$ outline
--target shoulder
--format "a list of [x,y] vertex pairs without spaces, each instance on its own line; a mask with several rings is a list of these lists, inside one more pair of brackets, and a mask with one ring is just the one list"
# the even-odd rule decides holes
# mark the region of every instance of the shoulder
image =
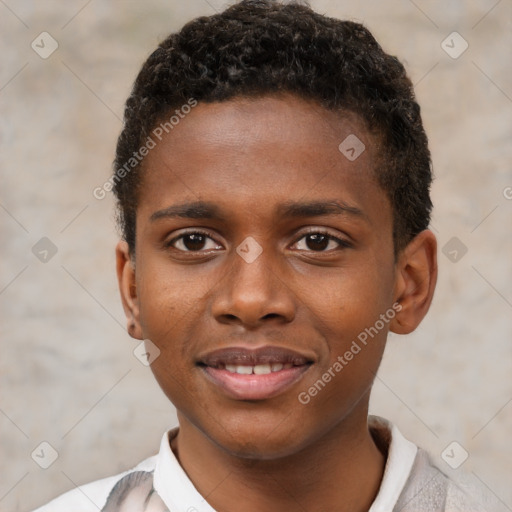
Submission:
[[485,512],[490,504],[489,497],[484,494],[482,490],[470,484],[467,476],[457,480],[451,478],[433,464],[429,454],[419,447],[415,461],[408,479],[395,509],[404,512],[430,512],[434,511],[451,512]]
[[132,473],[141,471],[150,472],[154,471],[157,457],[153,456],[143,461],[133,468],[125,472],[80,486],[60,496],[43,506],[33,511],[36,512],[69,512],[70,509],[74,512],[97,512],[103,508],[111,491],[121,479]]

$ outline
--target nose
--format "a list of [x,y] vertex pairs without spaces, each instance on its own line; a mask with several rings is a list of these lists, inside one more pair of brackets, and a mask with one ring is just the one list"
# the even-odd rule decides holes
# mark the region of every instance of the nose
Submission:
[[296,304],[295,296],[291,288],[286,282],[286,274],[279,269],[274,257],[269,250],[263,250],[256,260],[248,262],[234,252],[228,273],[221,281],[212,303],[212,315],[220,323],[229,323],[242,325],[247,328],[256,328],[270,321],[277,324],[290,322],[295,318]]

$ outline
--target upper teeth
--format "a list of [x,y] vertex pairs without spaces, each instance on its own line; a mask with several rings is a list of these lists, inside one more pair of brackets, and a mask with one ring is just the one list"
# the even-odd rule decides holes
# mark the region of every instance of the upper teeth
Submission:
[[268,374],[272,372],[276,372],[284,369],[288,369],[292,367],[292,364],[272,363],[274,364],[264,364],[252,366],[235,365],[227,364],[226,363],[225,367],[229,372],[247,375],[254,374],[259,375]]

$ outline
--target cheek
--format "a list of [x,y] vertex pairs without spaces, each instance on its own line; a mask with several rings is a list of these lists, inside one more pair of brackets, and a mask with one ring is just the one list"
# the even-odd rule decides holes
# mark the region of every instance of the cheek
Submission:
[[164,279],[160,275],[160,279],[147,280],[143,290],[139,295],[139,319],[143,337],[152,341],[159,349],[159,356],[151,365],[152,370],[160,384],[162,379],[166,379],[175,374],[177,369],[183,373],[183,362],[186,358],[187,348],[181,341],[184,337],[186,326],[192,315],[193,302],[188,300],[187,295],[182,286],[177,286],[171,281]]
[[315,286],[310,286],[304,292],[304,301],[318,325],[318,329],[324,332],[345,339],[351,336],[357,336],[361,330],[374,324],[381,314],[391,306],[390,301],[393,289],[391,275],[386,275],[371,266],[360,265],[358,269],[354,267],[340,270],[335,276],[331,274],[325,278],[314,279]]
[[159,258],[155,258],[155,264],[145,266],[146,271],[140,274],[139,298],[140,322],[144,338],[153,341],[160,351],[159,355],[150,366],[160,385],[168,396],[174,401],[184,392],[182,382],[187,382],[187,391],[193,391],[193,359],[201,339],[200,334],[204,313],[205,298],[211,287],[210,280],[203,277],[199,278],[192,276],[192,267],[177,270]]
[[[316,291],[309,295],[309,303],[315,328],[325,340],[325,347],[318,371],[307,380],[306,398],[315,396],[316,406],[323,408],[332,403],[347,401],[344,406],[349,408],[351,402],[361,395],[371,384],[378,369],[385,346],[389,324],[395,314],[391,307],[392,289],[392,272],[385,273],[381,270],[388,267],[381,265],[361,265],[357,268],[343,269],[335,279],[317,281]],[[316,386],[319,378],[325,383],[326,393],[321,382]]]
[[208,293],[209,285],[207,280],[193,275],[193,271],[186,268],[177,269],[160,257],[151,262],[146,261],[145,269],[138,275],[139,281],[137,285],[139,302],[140,320],[144,335],[150,338],[164,340],[181,331],[186,323],[190,318],[197,314],[197,310],[201,303],[201,299]]

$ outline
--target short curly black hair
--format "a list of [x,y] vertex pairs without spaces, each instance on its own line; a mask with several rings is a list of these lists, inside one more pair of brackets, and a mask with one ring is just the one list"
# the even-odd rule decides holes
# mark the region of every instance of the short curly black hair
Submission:
[[411,82],[398,58],[385,53],[369,31],[359,23],[338,20],[318,14],[302,2],[281,3],[273,0],[243,0],[217,14],[192,20],[179,31],[168,36],[149,57],[140,70],[126,104],[123,129],[118,139],[112,181],[117,200],[118,223],[133,255],[135,247],[136,214],[143,159],[135,160],[134,155],[145,143],[153,129],[176,109],[189,104],[191,99],[198,102],[219,102],[239,97],[254,97],[283,93],[291,93],[305,99],[314,100],[328,110],[355,113],[382,144],[381,157],[375,168],[376,180],[389,198],[393,213],[393,237],[396,254],[417,234],[429,226],[432,204],[429,194],[432,178],[430,151]]

